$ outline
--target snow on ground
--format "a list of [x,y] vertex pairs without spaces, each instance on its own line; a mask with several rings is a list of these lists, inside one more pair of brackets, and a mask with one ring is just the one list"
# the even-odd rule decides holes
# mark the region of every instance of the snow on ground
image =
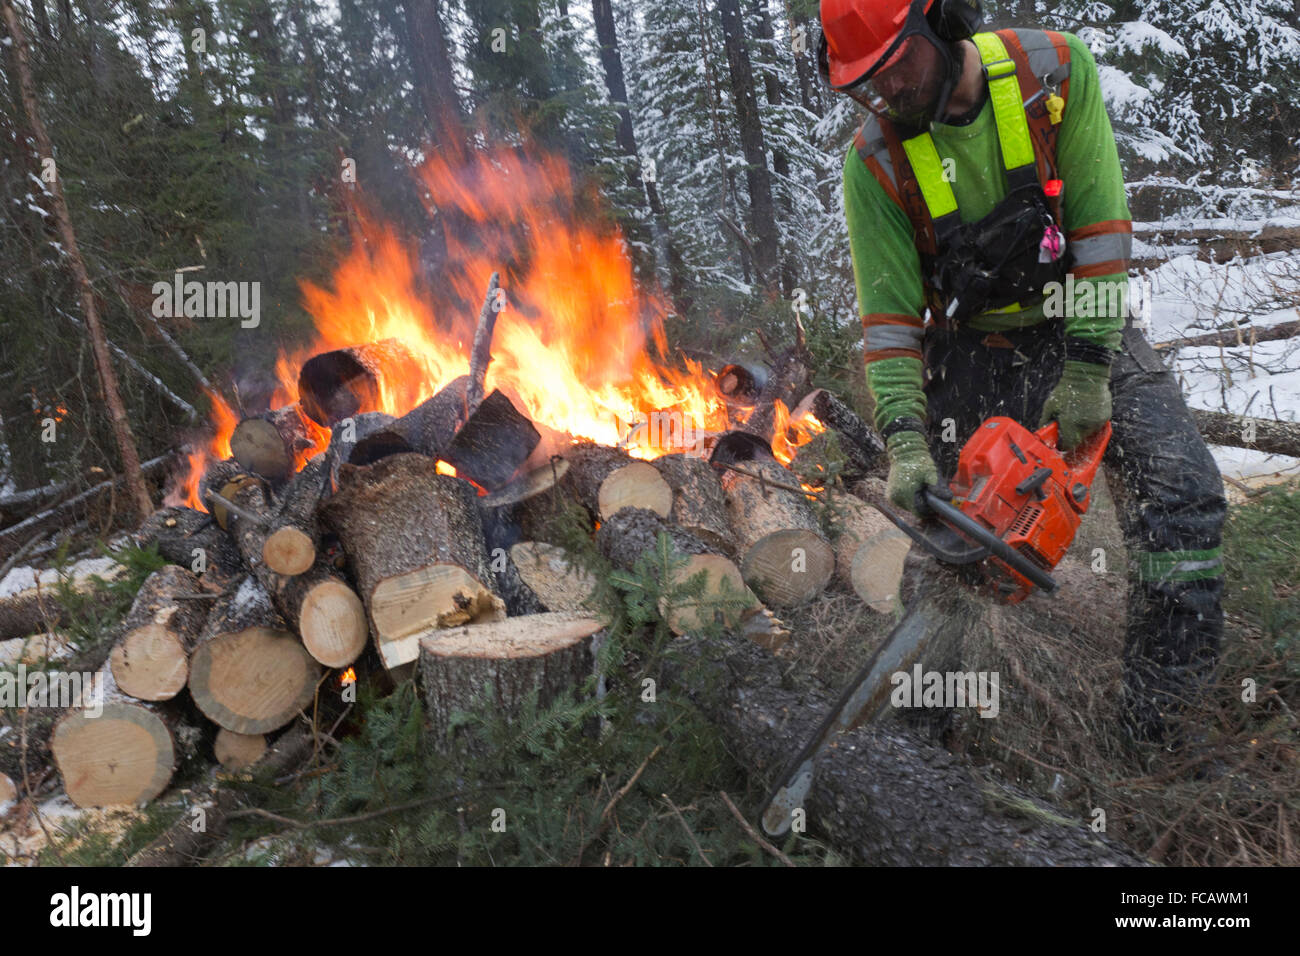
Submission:
[[[95,575],[107,580],[111,580],[123,573],[125,569],[112,558],[105,556],[81,560],[61,571],[51,568],[39,571],[39,581],[42,588],[54,588],[62,577],[72,583],[79,583]],[[11,570],[0,582],[0,598],[10,597],[35,587],[38,579],[36,569],[29,567],[19,567]]]
[[[1300,253],[1290,252],[1223,263],[1202,262],[1189,255],[1179,256],[1149,272],[1153,302],[1147,336],[1153,344],[1230,328],[1233,322],[1263,327],[1300,318]],[[1221,349],[1216,346],[1179,349],[1172,366],[1191,407],[1280,420],[1300,421],[1300,337]],[[1277,474],[1300,475],[1300,459],[1240,449],[1213,446],[1212,450],[1223,474],[1238,479]]]

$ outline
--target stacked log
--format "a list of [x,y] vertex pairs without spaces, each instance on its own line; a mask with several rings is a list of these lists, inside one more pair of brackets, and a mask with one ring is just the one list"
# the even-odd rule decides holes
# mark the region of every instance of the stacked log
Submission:
[[164,701],[175,697],[187,685],[189,674],[189,657],[205,624],[209,610],[202,586],[196,576],[181,567],[169,564],[146,579],[123,623],[123,635],[110,653],[110,664],[115,682],[124,693],[144,701]]
[[245,471],[273,482],[283,482],[293,474],[299,457],[315,444],[308,434],[307,425],[299,405],[295,403],[242,421],[235,427],[230,440],[232,456]]

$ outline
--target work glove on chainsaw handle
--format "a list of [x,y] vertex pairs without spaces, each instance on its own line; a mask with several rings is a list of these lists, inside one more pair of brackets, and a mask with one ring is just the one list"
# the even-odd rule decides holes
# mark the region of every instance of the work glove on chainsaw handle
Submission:
[[1045,402],[1039,427],[1054,419],[1059,423],[1059,447],[1063,450],[1071,450],[1111,419],[1112,411],[1112,399],[1109,386],[1110,372],[1108,365],[1066,359],[1061,377]]
[[918,515],[929,512],[921,493],[927,485],[940,485],[940,476],[924,436],[914,431],[901,431],[889,436],[886,443],[890,462],[887,491],[890,501],[897,506]]

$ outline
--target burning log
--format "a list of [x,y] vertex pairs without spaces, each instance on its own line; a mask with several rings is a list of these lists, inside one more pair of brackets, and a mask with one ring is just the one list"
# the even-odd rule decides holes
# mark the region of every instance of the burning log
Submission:
[[234,458],[212,461],[207,464],[198,484],[198,496],[222,530],[226,530],[228,513],[226,503],[238,489],[238,485],[250,480],[255,480],[255,476],[250,476]]
[[832,393],[824,389],[815,389],[802,399],[791,414],[791,421],[798,421],[810,413],[825,425],[835,430],[842,439],[841,446],[850,461],[864,472],[874,472],[887,469],[885,444],[877,432],[864,421],[850,408]]
[[213,515],[183,507],[167,507],[157,511],[147,519],[134,536],[135,545],[142,548],[155,547],[160,555],[169,562],[188,568],[210,589],[227,590],[241,579],[245,571],[234,541],[218,526]]
[[466,392],[469,381],[468,376],[460,376],[441,389],[434,395],[386,427],[373,432],[359,442],[349,461],[353,464],[371,464],[390,454],[412,451],[437,459],[443,457],[444,451],[466,419]]
[[261,759],[268,749],[265,734],[242,734],[219,728],[214,741],[214,754],[219,764],[229,770],[243,769],[251,766]]
[[325,352],[312,357],[300,368],[298,389],[303,412],[318,425],[330,427],[343,420],[361,413],[380,409],[382,386],[387,376],[394,381],[418,381],[423,373],[415,359],[405,345],[394,338],[383,341]]
[[485,682],[494,688],[493,710],[509,719],[516,715],[531,694],[537,694],[537,706],[546,707],[560,695],[579,689],[593,672],[596,648],[603,626],[597,619],[573,613],[547,613],[418,634],[419,680],[436,746],[449,747],[452,714],[473,708],[482,701]]
[[370,464],[382,457],[412,450],[406,440],[392,431],[397,419],[383,412],[366,412],[341,421],[333,430],[327,456],[337,470],[337,464],[347,463],[359,465]]
[[836,577],[849,587],[873,610],[882,614],[892,614],[903,571],[903,564],[911,543],[908,537],[879,512],[856,497],[840,494],[832,496],[831,503],[840,532],[835,541]]
[[765,448],[750,443],[749,452],[752,456],[737,466],[745,473],[729,469],[720,478],[727,499],[729,519],[736,534],[743,578],[765,602],[780,607],[798,604],[818,594],[825,588],[835,568],[834,551],[824,537],[806,496],[776,486],[790,484],[793,476],[775,460]]
[[520,414],[508,398],[498,389],[483,398],[439,456],[457,469],[457,476],[469,479],[490,492],[506,485],[531,454],[540,441],[540,435],[529,419]]
[[633,460],[624,450],[591,443],[579,443],[567,449],[564,456],[571,465],[563,483],[594,517],[602,522],[624,507],[646,508],[663,517],[668,517],[673,501],[672,487],[650,463]]
[[266,566],[277,574],[291,576],[304,573],[315,563],[320,545],[320,531],[316,513],[320,501],[330,488],[329,461],[327,455],[318,455],[304,466],[285,490],[280,511],[269,521],[261,555]]
[[230,439],[231,454],[244,471],[277,483],[286,480],[294,473],[298,456],[313,446],[299,405],[295,403],[240,422],[235,428]]
[[672,493],[671,507],[667,516],[672,523],[723,553],[732,554],[735,550],[735,538],[728,519],[726,501],[716,470],[705,459],[685,454],[671,454],[655,459],[651,463],[668,484]]
[[49,745],[70,802],[81,808],[140,804],[152,800],[166,788],[178,763],[178,752],[193,745],[197,734],[185,731],[178,702],[148,703],[127,696],[115,685],[110,667],[105,666],[94,679],[102,689],[102,704],[93,693],[82,693],[82,704],[66,713],[54,726]]
[[190,659],[189,693],[201,712],[220,727],[241,734],[269,733],[287,723],[312,700],[321,669],[273,608],[269,596],[253,577],[248,577],[234,594],[221,599],[211,612]]
[[596,594],[597,580],[563,548],[542,542],[527,541],[515,544],[510,550],[511,558],[521,578],[548,611],[587,611],[587,602]]
[[122,637],[110,653],[109,660],[115,682],[122,692],[141,700],[160,701],[172,699],[185,687],[189,674],[189,656],[204,626],[212,601],[189,599],[205,593],[197,577],[181,567],[169,565],[151,574],[142,585],[123,623]]
[[[230,529],[244,562],[270,597],[279,613],[296,629],[309,653],[326,666],[339,667],[351,663],[364,649],[368,633],[365,611],[361,601],[323,555],[317,554],[309,570],[296,575],[276,574],[264,560],[270,524],[270,508],[265,489],[259,482],[236,482],[238,489],[230,500],[243,513],[230,516]],[[318,470],[307,481],[321,481],[323,472]]]
[[418,634],[429,627],[450,627],[477,621],[500,620],[504,615],[504,603],[487,585],[492,579],[485,552],[483,533],[472,486],[460,479],[437,474],[434,459],[414,454],[398,454],[366,466],[345,465],[340,470],[340,487],[322,510],[322,516],[341,541],[371,621],[382,661],[390,671],[412,665],[418,654]]
[[725,366],[717,373],[714,380],[715,388],[727,403],[751,409],[758,398],[762,385],[757,376],[746,366],[733,363]]
[[808,388],[809,373],[807,361],[809,357],[800,335],[796,345],[782,355],[755,400],[753,410],[741,428],[768,441],[772,438],[776,420],[776,402],[780,399],[788,409],[794,407]]
[[[729,627],[743,626],[748,636],[773,649],[784,643],[789,634],[773,619],[745,583],[740,572],[732,561],[692,535],[672,525],[647,509],[622,509],[603,523],[597,534],[596,542],[602,553],[619,568],[632,569],[643,554],[657,552],[659,534],[668,535],[675,557],[683,560],[682,565],[672,572],[671,583],[674,588],[684,587],[695,576],[704,574],[704,592],[697,597],[662,598],[659,611],[675,634],[681,635],[711,623],[718,618]],[[757,618],[754,625],[747,623]]]

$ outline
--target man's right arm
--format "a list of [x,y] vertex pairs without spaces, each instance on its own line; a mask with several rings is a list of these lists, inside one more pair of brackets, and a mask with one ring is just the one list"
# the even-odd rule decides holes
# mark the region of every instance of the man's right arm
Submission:
[[912,225],[896,200],[890,196],[859,157],[855,149],[850,146],[843,171],[845,209],[860,313],[863,324],[867,383],[875,402],[875,425],[879,430],[901,416],[925,420],[926,404],[922,384],[922,315],[924,300],[920,266]]

